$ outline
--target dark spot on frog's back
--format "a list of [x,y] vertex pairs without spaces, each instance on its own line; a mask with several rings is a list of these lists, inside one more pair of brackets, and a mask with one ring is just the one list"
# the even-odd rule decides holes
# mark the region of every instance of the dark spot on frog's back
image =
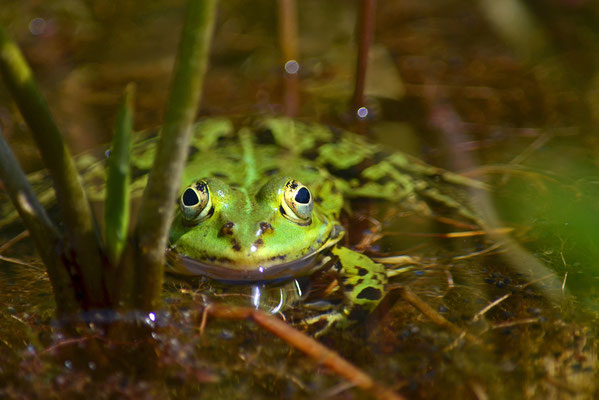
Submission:
[[139,168],[134,165],[132,165],[131,174],[131,178],[132,180],[136,180],[136,179],[146,175],[149,174],[150,170],[146,168]]
[[363,289],[362,289],[358,295],[357,296],[358,299],[377,300],[379,300],[382,296],[382,294],[380,290],[376,288],[372,287],[367,287]]
[[279,168],[270,168],[272,169],[265,170],[264,173],[265,176],[271,176],[275,175],[279,173]]
[[389,154],[385,152],[381,151],[377,151],[372,157],[373,163],[377,163],[382,161],[389,156]]
[[339,169],[328,163],[325,166],[331,174],[346,180],[350,180],[356,178],[361,178],[361,173],[369,164],[363,161],[362,162],[348,167],[344,169]]
[[231,244],[232,244],[232,248],[233,250],[238,252],[241,251],[241,245],[234,239],[232,239]]
[[195,145],[190,145],[188,148],[188,158],[191,158],[200,151],[199,150]]
[[267,128],[266,128],[258,130],[255,134],[255,143],[260,144],[275,144],[276,142],[273,134],[271,130]]
[[256,248],[259,248],[263,246],[264,244],[263,240],[260,238],[256,240],[253,244]]
[[376,184],[377,183],[381,185],[386,185],[387,183],[391,183],[396,181],[391,177],[387,173],[380,178],[376,180]]
[[359,276],[363,276],[367,274],[368,272],[368,270],[364,268],[360,267],[356,267],[356,269],[358,273]]
[[222,227],[219,232],[219,236],[229,236],[233,234],[234,223],[232,222],[226,222]]
[[316,160],[316,159],[319,155],[319,153],[317,149],[316,148],[312,148],[310,149],[304,150],[301,154],[303,158],[310,160]]
[[211,175],[217,178],[224,179],[226,179],[224,180],[228,179],[228,175],[221,173],[214,173]]

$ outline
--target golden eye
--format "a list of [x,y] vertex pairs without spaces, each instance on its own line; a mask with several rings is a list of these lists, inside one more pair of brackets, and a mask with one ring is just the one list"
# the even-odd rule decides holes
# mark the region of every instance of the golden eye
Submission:
[[289,219],[303,225],[309,225],[311,222],[311,214],[313,207],[313,201],[312,196],[308,188],[299,182],[293,179],[287,181],[284,187],[284,194],[281,206],[282,214]]
[[203,180],[199,180],[185,189],[181,195],[179,203],[180,208],[183,218],[188,222],[192,224],[196,224],[211,216],[213,212],[213,208],[207,183]]

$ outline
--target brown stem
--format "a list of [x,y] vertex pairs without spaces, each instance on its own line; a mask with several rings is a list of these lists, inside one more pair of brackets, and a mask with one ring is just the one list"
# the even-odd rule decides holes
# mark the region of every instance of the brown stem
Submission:
[[293,117],[297,116],[299,104],[299,90],[298,73],[299,69],[298,58],[297,7],[295,0],[279,0],[279,39],[283,57],[284,69],[284,113],[286,116]]
[[352,103],[354,113],[361,107],[365,106],[364,92],[365,88],[368,60],[369,49],[372,42],[374,29],[376,0],[360,0],[361,6],[357,24],[358,42],[358,54],[356,68],[355,85]]
[[399,290],[401,297],[433,321],[437,325],[449,330],[458,335],[464,335],[465,339],[472,343],[479,345],[483,344],[480,339],[465,331],[442,316],[429,305],[423,301],[408,287],[402,286]]

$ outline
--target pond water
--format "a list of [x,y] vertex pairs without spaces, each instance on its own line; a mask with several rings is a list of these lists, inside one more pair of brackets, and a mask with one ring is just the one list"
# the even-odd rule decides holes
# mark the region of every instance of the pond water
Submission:
[[[349,227],[350,246],[362,245],[374,256],[410,254],[421,261],[392,280],[391,287],[406,286],[429,306],[476,339],[472,340],[432,321],[394,290],[360,328],[330,333],[318,339],[382,383],[407,398],[538,399],[597,399],[597,353],[599,189],[597,124],[598,116],[599,7],[588,1],[548,1],[460,2],[456,0],[378,2],[367,92],[369,116],[358,124],[350,107],[356,51],[353,38],[359,2],[302,0],[298,4],[299,50],[299,118],[366,132],[374,140],[415,155],[430,163],[486,181],[492,189],[472,201],[493,227],[492,234],[451,235],[464,227],[406,212],[399,206],[356,202]],[[252,322],[210,318],[204,325],[202,307],[208,302],[251,305],[252,289],[236,292],[209,281],[166,278],[164,310],[141,319],[151,333],[146,341],[114,340],[103,335],[106,323],[139,316],[117,316],[105,311],[86,316],[76,332],[64,333],[53,318],[53,298],[44,270],[21,226],[14,224],[0,232],[0,398],[148,398],[368,398],[372,395],[350,387],[343,379]],[[7,0],[0,10],[0,20],[21,46],[74,153],[108,143],[123,87],[130,81],[137,82],[136,129],[152,129],[160,125],[183,14],[183,1],[58,0],[51,2]],[[221,3],[200,115],[245,119],[256,115],[283,113],[283,60],[278,40],[277,1],[230,1]],[[0,86],[0,120],[5,134],[28,172],[41,168],[41,163],[30,136],[5,88]],[[308,330],[300,322],[309,312],[297,302],[282,314],[299,329]],[[316,293],[325,291],[333,278],[326,273],[311,283]]]

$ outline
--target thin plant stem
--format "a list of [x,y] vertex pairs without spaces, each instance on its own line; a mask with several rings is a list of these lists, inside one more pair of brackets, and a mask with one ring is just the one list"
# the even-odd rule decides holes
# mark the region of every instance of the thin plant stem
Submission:
[[364,90],[365,90],[369,51],[373,38],[375,15],[376,0],[359,0],[360,4],[360,9],[358,17],[357,29],[358,39],[358,53],[356,66],[355,83],[354,92],[352,101],[353,113],[361,107],[365,106]]
[[165,118],[165,122],[160,135],[156,157],[140,207],[138,219],[132,242],[135,274],[127,270],[132,267],[128,260],[123,265],[123,285],[120,292],[123,305],[144,310],[154,309],[160,305],[167,238],[174,210],[175,199],[179,189],[184,162],[187,156],[188,146],[192,125],[198,107],[209,54],[209,46],[212,36],[217,0],[189,0],[168,103]]
[[125,90],[122,102],[117,119],[109,157],[107,163],[107,176],[105,210],[105,222],[104,226],[106,251],[109,260],[112,267],[117,265],[126,242],[129,224],[130,204],[130,190],[131,170],[130,166],[131,136],[133,125],[133,104],[135,89],[134,85],[128,84]]
[[4,137],[0,133],[0,176],[13,203],[34,242],[36,248],[46,267],[53,289],[58,315],[67,315],[75,313],[79,310],[79,305],[76,299],[76,294],[66,267],[61,261],[59,250],[61,238],[56,228],[47,215],[34,193],[24,173]]
[[10,38],[5,30],[0,25],[0,70],[5,82],[30,128],[45,165],[48,169],[53,180],[58,202],[65,228],[65,254],[71,258],[70,262],[83,286],[82,306],[86,308],[105,307],[107,303],[104,287],[102,255],[98,234],[92,212],[73,160],[60,131],[55,123],[48,106],[36,84],[32,73],[17,45]]
[[299,104],[299,89],[298,74],[299,70],[298,51],[297,5],[295,0],[279,0],[279,39],[283,57],[284,69],[284,91],[283,95],[284,109],[285,116],[293,117],[297,116]]

